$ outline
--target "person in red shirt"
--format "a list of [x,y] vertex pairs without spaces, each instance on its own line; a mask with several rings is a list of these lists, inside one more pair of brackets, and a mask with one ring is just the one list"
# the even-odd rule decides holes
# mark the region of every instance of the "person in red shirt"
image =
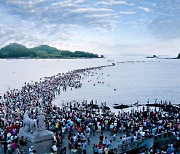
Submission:
[[14,152],[16,148],[16,144],[14,140],[13,140],[11,144],[12,153],[13,152]]
[[103,145],[102,142],[99,142],[98,147],[98,149],[101,149]]

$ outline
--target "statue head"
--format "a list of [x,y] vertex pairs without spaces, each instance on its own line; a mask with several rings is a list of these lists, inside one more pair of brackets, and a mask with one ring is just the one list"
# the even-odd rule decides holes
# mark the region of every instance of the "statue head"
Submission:
[[27,115],[29,115],[29,111],[27,109],[24,114],[24,116]]

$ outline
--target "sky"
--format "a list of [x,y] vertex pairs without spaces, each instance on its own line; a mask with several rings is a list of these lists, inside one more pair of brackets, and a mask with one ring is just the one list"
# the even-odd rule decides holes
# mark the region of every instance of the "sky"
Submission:
[[140,54],[145,53],[149,55],[153,54],[170,55],[177,55],[180,51],[180,0],[0,0],[0,48],[14,42],[25,45],[28,47],[34,47],[42,44],[46,44],[60,49],[64,49],[74,51],[78,50],[91,52],[101,54]]

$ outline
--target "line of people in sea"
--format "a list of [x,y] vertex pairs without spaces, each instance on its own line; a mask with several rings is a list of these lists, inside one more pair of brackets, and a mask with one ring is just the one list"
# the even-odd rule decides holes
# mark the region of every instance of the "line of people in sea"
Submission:
[[60,95],[61,91],[66,91],[67,88],[79,88],[82,86],[81,79],[84,76],[88,76],[90,73],[103,68],[112,66],[114,65],[103,65],[105,66],[92,67],[84,69],[79,69],[67,72],[68,73],[60,73],[54,76],[49,77],[45,77],[43,81],[32,83],[25,83],[25,85],[20,89],[15,89],[7,91],[3,96],[0,96],[0,130],[1,132],[0,139],[4,145],[4,151],[10,151],[10,148],[13,152],[14,148],[11,148],[11,144],[15,141],[17,141],[19,128],[22,127],[23,121],[23,116],[26,110],[30,110],[31,112],[31,118],[36,118],[34,112],[36,111],[32,110],[37,107],[42,108],[44,112],[49,110],[47,109],[52,107],[52,102],[56,95]]
[[[80,69],[50,77],[46,77],[44,81],[36,82],[33,84],[25,83],[21,90],[15,89],[9,91],[0,98],[0,140],[3,146],[4,153],[11,153],[15,152],[19,154],[24,152],[26,145],[26,139],[18,139],[18,134],[19,130],[23,125],[23,116],[26,110],[30,111],[30,116],[32,119],[36,119],[37,112],[37,108],[41,108],[45,115],[46,119],[45,121],[47,129],[54,132],[54,144],[51,149],[52,153],[56,153],[60,151],[65,154],[69,149],[73,153],[87,153],[88,146],[92,145],[91,138],[97,138],[98,143],[94,145],[92,151],[95,153],[116,153],[118,150],[114,143],[117,142],[122,145],[139,140],[144,140],[158,134],[169,132],[176,138],[177,142],[172,147],[172,143],[168,149],[173,152],[178,149],[180,133],[179,132],[180,128],[179,113],[171,113],[160,111],[152,110],[148,107],[140,111],[133,110],[130,112],[120,112],[117,114],[113,114],[106,105],[106,103],[103,103],[99,106],[97,101],[91,100],[90,102],[86,101],[80,102],[69,102],[59,107],[52,104],[53,99],[63,91],[66,91],[67,88],[78,88],[82,86],[81,81],[83,77],[90,74],[95,71],[113,65],[109,65],[105,66],[95,67],[84,69]],[[68,146],[63,143],[64,139],[67,134],[68,136]],[[111,131],[111,137],[106,135],[106,131]],[[29,153],[36,153],[32,146]]]

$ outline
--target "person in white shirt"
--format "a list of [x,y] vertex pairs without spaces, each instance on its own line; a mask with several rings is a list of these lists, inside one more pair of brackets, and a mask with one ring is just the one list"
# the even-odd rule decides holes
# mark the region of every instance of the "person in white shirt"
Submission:
[[34,148],[32,145],[29,149],[29,154],[33,154]]
[[112,122],[110,125],[111,137],[113,134],[114,124]]
[[56,144],[55,143],[52,147],[52,151],[56,154],[58,149],[57,148]]

